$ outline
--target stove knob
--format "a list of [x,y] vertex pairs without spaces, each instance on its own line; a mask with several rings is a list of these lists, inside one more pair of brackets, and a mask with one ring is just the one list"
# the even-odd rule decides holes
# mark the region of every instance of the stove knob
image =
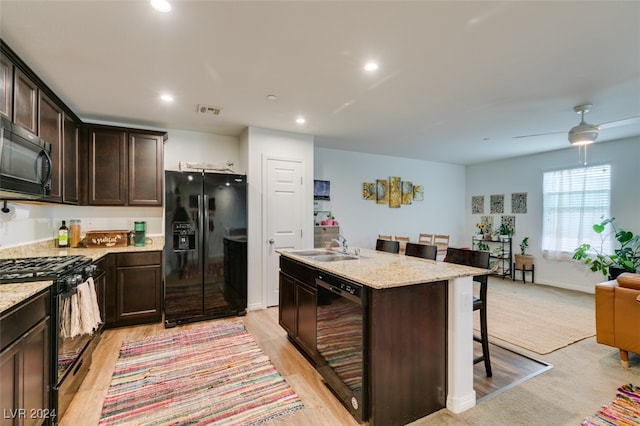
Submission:
[[90,275],[88,276],[93,276],[97,268],[97,266],[95,265],[87,265],[84,270],[86,274]]
[[74,278],[75,278],[76,282],[76,284],[80,285],[83,281],[83,276],[80,274],[76,274]]
[[70,276],[65,281],[66,286],[65,291],[67,291],[76,285],[75,278],[76,277]]

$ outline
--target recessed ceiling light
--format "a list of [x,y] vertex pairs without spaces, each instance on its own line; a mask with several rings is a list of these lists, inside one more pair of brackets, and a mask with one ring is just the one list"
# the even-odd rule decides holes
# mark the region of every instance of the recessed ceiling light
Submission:
[[364,67],[365,70],[370,72],[375,71],[379,68],[378,64],[374,62],[368,62]]
[[269,100],[276,100],[277,98],[277,96],[272,94],[270,94],[265,97]]
[[306,121],[307,120],[303,117],[299,117],[296,119],[296,123],[300,124],[304,124]]
[[158,11],[161,12],[165,13],[170,11],[172,7],[168,0],[150,0],[150,3],[153,8]]
[[161,100],[167,102],[173,102],[174,100],[173,96],[172,96],[168,94],[164,94],[162,95],[161,96]]

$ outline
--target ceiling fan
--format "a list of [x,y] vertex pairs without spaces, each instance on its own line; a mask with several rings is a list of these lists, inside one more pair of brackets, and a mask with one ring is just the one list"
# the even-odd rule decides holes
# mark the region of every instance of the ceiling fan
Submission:
[[[581,115],[581,120],[579,124],[571,128],[568,133],[568,139],[571,145],[587,145],[595,142],[601,130],[617,127],[632,124],[636,122],[640,122],[640,116],[623,119],[596,125],[585,122],[584,118],[584,114],[590,111],[592,104],[582,104],[576,106],[573,108],[575,112]],[[551,132],[549,133],[544,133],[528,135],[516,136],[513,138],[525,138],[558,134],[565,133],[563,132]]]

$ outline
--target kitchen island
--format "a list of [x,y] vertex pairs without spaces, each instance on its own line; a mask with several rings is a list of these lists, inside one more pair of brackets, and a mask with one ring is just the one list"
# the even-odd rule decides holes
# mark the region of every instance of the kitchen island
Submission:
[[[370,425],[405,424],[445,407],[453,412],[458,413],[473,407],[476,399],[473,387],[473,319],[472,303],[473,293],[472,276],[488,274],[488,270],[362,249],[359,257],[342,259],[317,250],[281,250],[281,288],[280,321],[290,338],[321,373],[327,364],[319,354],[315,328],[318,323],[318,337],[322,327],[312,315],[321,310],[321,289],[316,283],[319,276],[328,275],[362,287],[364,391],[361,402],[355,401],[332,389],[348,410],[360,421],[368,421]],[[298,304],[295,311],[290,310],[291,300]],[[292,293],[290,282],[298,283]],[[297,322],[291,326],[290,318]]]

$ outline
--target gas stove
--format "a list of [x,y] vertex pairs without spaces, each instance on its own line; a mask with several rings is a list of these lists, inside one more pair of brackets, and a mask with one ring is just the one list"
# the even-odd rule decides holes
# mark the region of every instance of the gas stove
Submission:
[[0,284],[50,280],[61,283],[70,280],[74,281],[73,277],[79,275],[84,277],[92,272],[91,259],[81,255],[76,255],[72,256],[55,256],[24,258],[10,259],[0,259]]

